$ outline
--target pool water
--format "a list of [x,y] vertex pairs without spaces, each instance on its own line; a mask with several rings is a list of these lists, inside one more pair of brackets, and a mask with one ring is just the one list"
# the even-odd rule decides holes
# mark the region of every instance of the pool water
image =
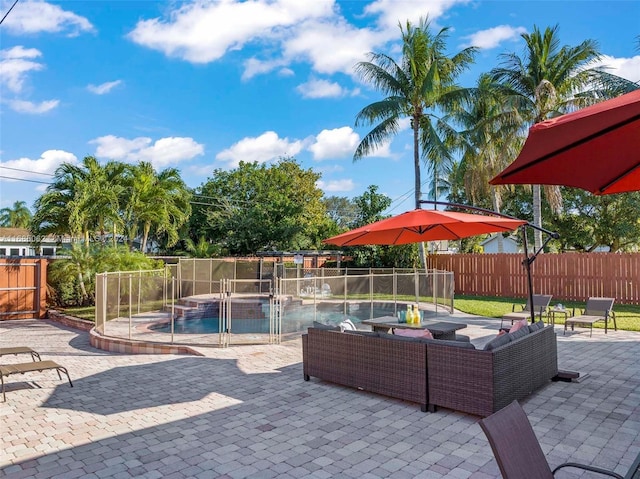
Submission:
[[[355,325],[366,319],[378,317],[395,315],[393,304],[376,305],[372,308],[370,303],[348,305],[348,314],[344,314],[343,305],[320,305],[314,310],[314,305],[302,305],[285,308],[282,320],[282,332],[291,332],[304,331],[316,321],[327,324],[338,324],[346,319],[350,319]],[[179,318],[174,321],[174,334],[213,334],[219,332],[219,317],[206,317],[204,318]],[[269,325],[268,310],[263,317],[253,318],[233,318],[231,322],[231,333],[269,333]],[[171,332],[171,323],[156,324],[149,329],[160,332]]]

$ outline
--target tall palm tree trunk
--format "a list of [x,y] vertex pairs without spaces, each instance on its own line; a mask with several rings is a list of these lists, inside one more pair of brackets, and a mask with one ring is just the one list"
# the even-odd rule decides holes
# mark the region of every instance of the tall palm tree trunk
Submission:
[[[493,210],[498,213],[500,213],[501,203],[501,199],[500,194],[495,186],[490,187],[491,194],[491,198]],[[497,243],[498,253],[504,253],[504,238],[501,233],[497,233]]]
[[[533,185],[533,225],[540,227],[542,226],[541,197],[541,185]],[[534,231],[534,244],[536,251],[540,250],[542,246],[542,232],[536,228]]]
[[[419,143],[419,119],[418,114],[414,114],[412,122],[413,130],[414,174],[415,208],[417,209],[421,208],[421,175],[420,166]],[[425,245],[423,241],[418,244],[421,268],[426,271],[427,266]]]

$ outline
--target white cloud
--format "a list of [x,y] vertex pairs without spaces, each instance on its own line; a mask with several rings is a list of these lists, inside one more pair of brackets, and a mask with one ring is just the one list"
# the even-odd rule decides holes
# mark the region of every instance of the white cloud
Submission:
[[381,29],[393,34],[397,35],[399,22],[404,26],[408,20],[415,24],[419,22],[420,18],[426,18],[427,16],[432,23],[456,4],[463,4],[470,3],[470,0],[431,0],[424,2],[420,2],[389,0],[376,0],[365,7],[365,13],[371,15],[379,15],[378,24]]
[[301,2],[297,0],[251,0],[247,1],[225,0],[214,2],[200,0],[183,6],[171,12],[168,19],[157,18],[140,21],[129,35],[130,39],[137,43],[162,52],[168,56],[177,57],[193,63],[206,63],[217,60],[230,50],[240,49],[249,42],[274,40],[283,34],[283,29],[298,25],[303,19],[332,15],[334,7],[334,0],[315,0],[311,2]]
[[19,113],[34,114],[42,114],[50,111],[55,108],[59,105],[59,100],[53,100],[43,101],[39,103],[23,100],[8,100],[9,107],[13,110]]
[[264,74],[271,72],[271,71],[283,66],[286,63],[282,60],[264,61],[254,58],[250,58],[244,62],[244,70],[241,78],[243,82],[252,78],[257,75]]
[[23,89],[26,78],[30,72],[42,70],[44,65],[32,60],[42,55],[39,50],[32,48],[28,49],[21,46],[18,46],[0,51],[0,84],[6,86],[8,90],[14,93],[20,93]]
[[315,142],[307,148],[313,153],[314,160],[333,159],[338,159],[346,157],[351,158],[360,140],[359,135],[353,131],[351,127],[343,127],[341,128],[321,131],[316,137]]
[[27,0],[19,2],[7,17],[4,22],[2,28],[6,28],[15,34],[32,34],[42,32],[52,33],[65,32],[70,36],[75,36],[82,32],[90,32],[94,31],[93,25],[85,18],[68,11],[64,10],[59,6],[40,1]]
[[283,45],[283,56],[289,61],[307,61],[311,63],[314,71],[324,74],[331,74],[342,72],[352,75],[354,65],[358,62],[366,59],[366,54],[387,41],[391,36],[366,28],[359,29],[340,19],[333,19],[330,21],[310,20],[301,25],[296,31],[294,36],[286,40]]
[[348,94],[348,90],[343,88],[337,83],[322,79],[312,79],[307,82],[297,86],[296,90],[301,94],[303,98],[320,98],[341,97]]
[[323,191],[332,193],[339,192],[348,192],[352,191],[355,187],[353,180],[349,179],[345,179],[341,180],[332,180],[327,182],[320,180],[316,182],[316,186]]
[[87,86],[87,90],[98,95],[102,95],[110,92],[114,88],[122,83],[121,79],[116,81],[108,82],[98,85],[91,84]]
[[607,72],[621,77],[634,82],[640,82],[640,54],[630,58],[617,58],[606,55],[604,55],[599,63],[601,65],[607,67]]
[[474,46],[483,49],[491,49],[499,46],[501,42],[508,40],[517,40],[521,34],[526,33],[526,28],[522,27],[513,27],[509,25],[501,25],[488,29],[479,31],[467,36],[461,38],[468,40],[461,46],[466,47]]
[[77,158],[74,154],[61,150],[47,150],[37,159],[32,159],[24,157],[14,160],[4,161],[0,163],[3,167],[12,168],[10,176],[21,179],[31,179],[41,181],[48,181],[52,178],[42,175],[53,175],[56,169],[63,163],[68,163],[75,164],[78,162]]
[[95,155],[100,158],[136,163],[140,161],[146,161],[152,163],[154,167],[161,168],[187,161],[204,154],[204,146],[191,138],[185,137],[172,137],[162,138],[153,143],[151,138],[139,137],[131,140],[111,135],[107,135],[90,141],[89,143],[97,144]]
[[303,142],[298,140],[291,141],[287,138],[280,138],[274,131],[268,131],[257,137],[246,137],[216,155],[216,160],[224,161],[228,162],[229,168],[234,168],[238,166],[241,161],[262,163],[275,160],[281,157],[294,156],[302,150],[303,146]]

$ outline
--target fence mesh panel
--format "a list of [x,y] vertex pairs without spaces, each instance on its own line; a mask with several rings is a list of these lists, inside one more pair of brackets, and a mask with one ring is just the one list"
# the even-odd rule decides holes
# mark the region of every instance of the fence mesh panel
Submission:
[[426,271],[391,269],[284,268],[273,262],[240,260],[189,259],[161,270],[97,274],[96,283],[96,328],[100,333],[123,338],[176,344],[219,345],[254,343],[278,343],[281,339],[297,337],[316,321],[337,324],[348,318],[355,323],[376,317],[394,315],[408,304],[420,303],[421,308],[435,310],[453,309],[453,274],[433,269]]

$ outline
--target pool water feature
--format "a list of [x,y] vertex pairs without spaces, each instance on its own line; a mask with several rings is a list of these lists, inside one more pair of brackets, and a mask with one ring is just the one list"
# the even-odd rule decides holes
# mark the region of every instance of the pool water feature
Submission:
[[[366,319],[384,316],[395,315],[396,304],[387,302],[381,303],[359,302],[346,304],[346,312],[344,303],[326,303],[306,304],[296,301],[283,301],[282,333],[303,332],[316,321],[327,324],[338,324],[346,319],[350,319],[355,325]],[[231,304],[231,333],[254,333],[269,334],[269,299],[264,297],[253,298],[233,298]],[[184,312],[182,316],[175,319],[173,328],[174,334],[212,334],[219,333],[219,313],[220,309],[219,300],[198,303],[198,307]],[[165,322],[160,324],[152,325],[149,329],[159,332],[171,332],[171,322]]]

